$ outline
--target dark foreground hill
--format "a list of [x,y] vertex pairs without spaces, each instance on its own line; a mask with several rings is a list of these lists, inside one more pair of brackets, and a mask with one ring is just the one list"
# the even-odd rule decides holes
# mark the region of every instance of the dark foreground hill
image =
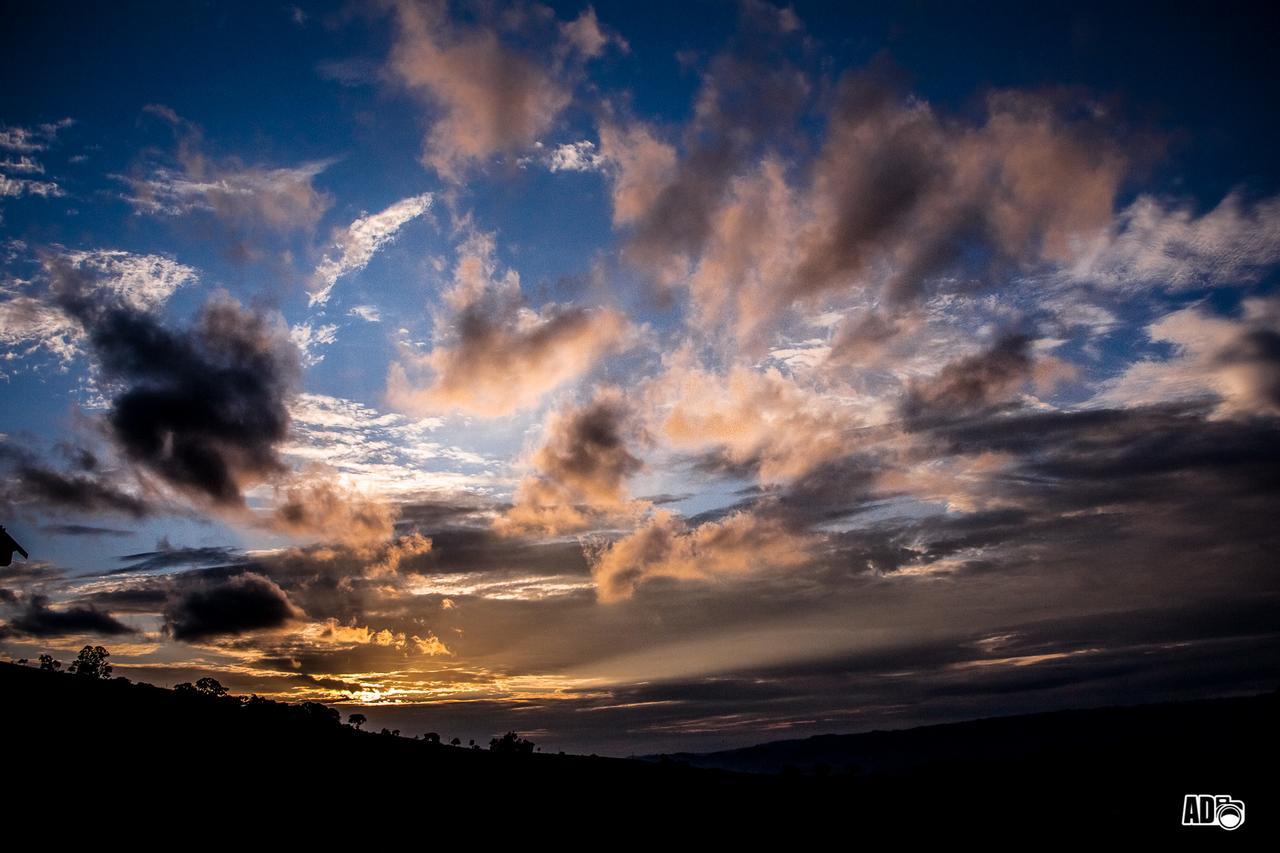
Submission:
[[0,707],[6,806],[33,807],[89,798],[148,821],[184,815],[227,826],[237,821],[314,825],[380,816],[403,827],[452,821],[504,834],[520,827],[629,834],[694,833],[717,837],[785,833],[795,847],[812,833],[839,831],[843,840],[926,834],[965,837],[1014,834],[1032,841],[1067,836],[1162,838],[1224,831],[1179,826],[1185,793],[1223,793],[1245,800],[1248,818],[1232,839],[1274,833],[1276,818],[1276,696],[1029,716],[866,735],[820,737],[707,755],[685,755],[645,761],[542,754],[508,755],[355,731],[322,707],[255,703],[0,664]]

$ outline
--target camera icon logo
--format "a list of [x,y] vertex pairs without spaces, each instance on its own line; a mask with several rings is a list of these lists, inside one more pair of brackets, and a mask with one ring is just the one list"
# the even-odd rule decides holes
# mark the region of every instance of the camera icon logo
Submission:
[[1184,798],[1182,826],[1215,826],[1228,831],[1238,829],[1245,822],[1245,805],[1243,801],[1224,794],[1186,794]]

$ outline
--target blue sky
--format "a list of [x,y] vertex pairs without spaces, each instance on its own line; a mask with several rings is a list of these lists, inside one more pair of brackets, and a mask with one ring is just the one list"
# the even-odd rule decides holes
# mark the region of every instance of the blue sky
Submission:
[[[123,674],[164,684],[211,672],[238,691],[368,705],[370,720],[499,731],[532,719],[542,742],[605,752],[751,742],[775,731],[823,731],[1026,709],[1252,690],[1266,678],[1227,653],[1274,662],[1275,635],[1208,624],[1205,605],[1251,623],[1274,611],[1276,584],[1258,555],[1270,550],[1280,373],[1276,276],[1280,242],[1272,17],[1249,6],[1079,4],[1047,11],[1011,4],[670,4],[401,3],[12,5],[0,58],[0,367],[4,524],[33,556],[6,571],[0,642],[14,658],[107,638]],[[1100,629],[1117,612],[1125,631]]]

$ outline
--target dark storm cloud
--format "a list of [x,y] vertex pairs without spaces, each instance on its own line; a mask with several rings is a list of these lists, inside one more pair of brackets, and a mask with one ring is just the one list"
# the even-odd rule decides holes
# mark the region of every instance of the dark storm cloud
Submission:
[[226,297],[214,297],[204,306],[192,330],[177,331],[164,327],[155,316],[111,300],[86,285],[83,273],[50,260],[54,294],[60,306],[83,325],[106,380],[123,386],[114,398],[107,419],[111,435],[129,459],[174,487],[224,506],[243,506],[242,486],[285,471],[276,449],[288,434],[289,418],[286,402],[298,370],[297,352],[282,329]]
[[219,580],[210,580],[181,592],[165,609],[166,630],[177,640],[197,642],[229,635],[236,635],[258,630],[280,628],[302,615],[279,585],[261,575],[247,572]]
[[73,606],[57,609],[49,608],[47,597],[36,595],[30,597],[22,611],[8,623],[11,628],[21,633],[38,637],[45,637],[90,634],[116,636],[136,633],[133,629],[120,622],[110,615],[91,606]]

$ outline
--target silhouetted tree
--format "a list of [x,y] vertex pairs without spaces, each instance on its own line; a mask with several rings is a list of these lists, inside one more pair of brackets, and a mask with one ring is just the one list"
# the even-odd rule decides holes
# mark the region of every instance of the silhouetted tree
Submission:
[[76,660],[69,666],[68,671],[81,676],[98,679],[105,679],[109,677],[113,667],[105,662],[110,653],[102,646],[86,646],[80,651]]
[[187,694],[196,692],[195,686],[190,682],[184,682],[175,685],[173,689],[179,693]]
[[61,661],[55,660],[50,654],[41,654],[39,658],[41,670],[50,671],[59,671],[62,667]]
[[215,679],[211,677],[203,677],[196,682],[194,686],[195,690],[204,695],[217,698],[228,695],[229,691]]
[[423,740],[429,743],[436,745],[440,745],[440,735],[435,732],[428,732],[423,735]]
[[451,746],[457,747],[461,745],[461,741],[459,737],[455,737],[449,742]]
[[358,730],[367,722],[367,718],[365,715],[358,713],[353,713],[348,716],[348,724]]
[[316,722],[337,726],[341,724],[341,716],[340,712],[321,703],[311,702],[304,702],[299,707],[308,718]]
[[491,739],[489,747],[491,751],[503,754],[531,754],[534,750],[534,743],[521,737],[515,731],[509,731],[501,737]]

